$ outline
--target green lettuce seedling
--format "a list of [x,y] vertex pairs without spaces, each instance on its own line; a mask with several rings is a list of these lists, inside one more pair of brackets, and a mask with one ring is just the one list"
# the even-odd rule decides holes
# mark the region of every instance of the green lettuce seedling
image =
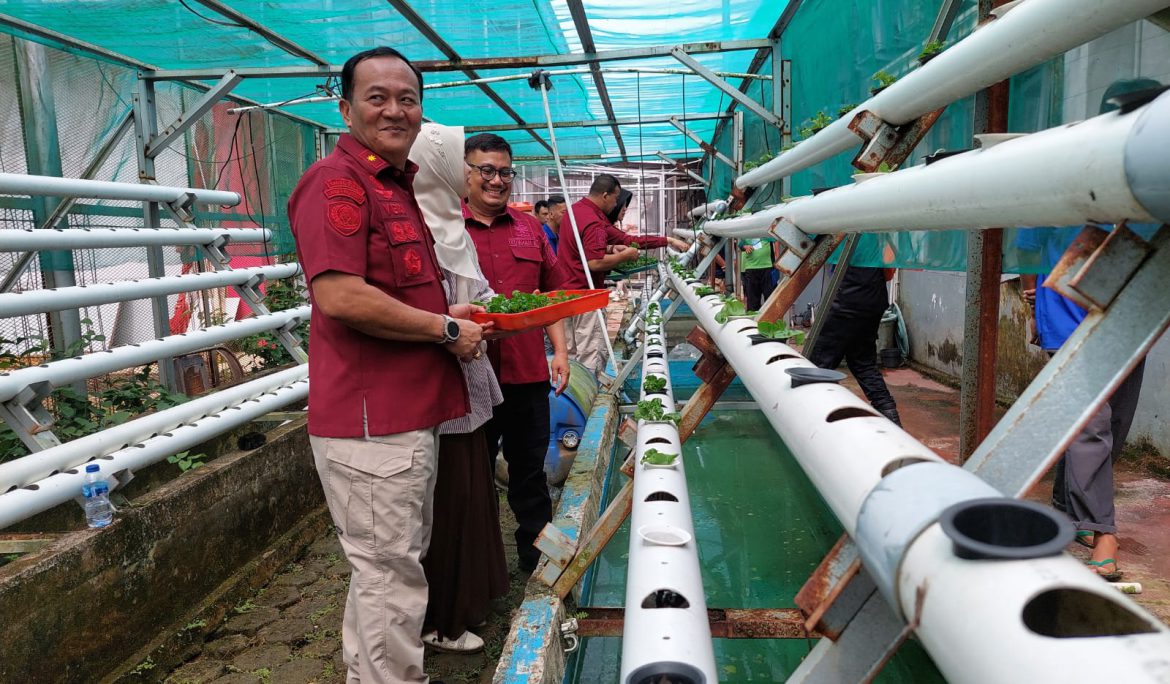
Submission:
[[648,394],[666,391],[667,381],[665,377],[651,374],[646,376],[643,383],[643,391]]
[[673,464],[678,457],[678,454],[673,454],[660,451],[654,448],[649,448],[642,454],[641,463],[655,465],[668,465]]
[[675,412],[666,412],[661,399],[657,398],[646,400],[640,400],[637,404],[633,417],[636,420],[643,420],[651,422],[671,422],[678,424],[681,417]]

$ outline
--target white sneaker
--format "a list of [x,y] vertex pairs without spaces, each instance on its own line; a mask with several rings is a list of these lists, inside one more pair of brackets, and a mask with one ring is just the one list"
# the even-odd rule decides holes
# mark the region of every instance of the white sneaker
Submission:
[[472,653],[482,651],[485,645],[483,639],[470,631],[466,631],[456,639],[440,639],[436,630],[422,636],[422,640],[425,645],[442,652],[459,653]]

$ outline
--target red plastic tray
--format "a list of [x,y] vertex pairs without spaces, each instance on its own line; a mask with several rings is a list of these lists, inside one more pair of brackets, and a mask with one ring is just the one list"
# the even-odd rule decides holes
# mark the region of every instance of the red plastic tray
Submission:
[[495,322],[494,329],[498,331],[522,331],[546,326],[560,319],[607,307],[609,300],[609,291],[605,289],[596,290],[564,290],[566,294],[582,295],[573,300],[514,314],[502,314],[472,313],[472,320],[477,323]]

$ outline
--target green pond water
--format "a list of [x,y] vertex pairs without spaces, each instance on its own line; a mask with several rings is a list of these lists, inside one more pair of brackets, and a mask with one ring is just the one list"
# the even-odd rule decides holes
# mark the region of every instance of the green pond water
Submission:
[[[792,608],[799,589],[842,533],[841,527],[761,413],[757,411],[714,411],[684,446],[683,451],[707,605],[716,608]],[[714,639],[714,649],[720,682],[784,682],[816,642],[810,639]],[[603,607],[623,606],[629,542],[629,520],[598,558],[585,587],[582,604]],[[587,638],[568,662],[566,682],[617,683],[620,669],[621,638]],[[923,649],[913,641],[906,644],[878,677],[877,682],[926,684],[944,681]],[[608,494],[612,499],[625,479],[615,468],[609,475]]]

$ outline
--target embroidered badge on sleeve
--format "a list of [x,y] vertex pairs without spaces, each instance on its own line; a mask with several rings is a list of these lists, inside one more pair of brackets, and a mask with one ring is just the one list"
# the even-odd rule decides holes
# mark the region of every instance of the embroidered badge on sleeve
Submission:
[[353,235],[361,225],[361,210],[356,206],[346,201],[333,201],[328,203],[327,212],[330,225],[335,231],[344,236]]
[[351,179],[345,178],[336,178],[325,181],[324,194],[327,199],[349,198],[359,205],[363,204],[366,199],[366,193],[359,183]]

